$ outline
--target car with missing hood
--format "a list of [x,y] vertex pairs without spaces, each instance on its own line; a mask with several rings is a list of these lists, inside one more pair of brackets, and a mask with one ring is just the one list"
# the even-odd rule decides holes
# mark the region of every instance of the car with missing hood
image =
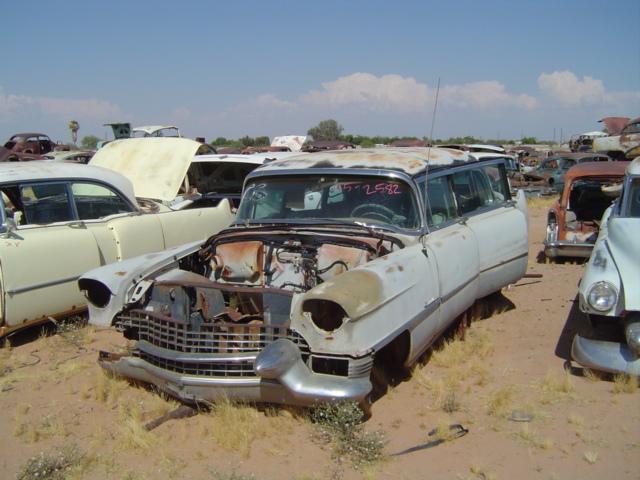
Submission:
[[628,163],[624,162],[585,162],[577,165],[569,169],[565,176],[564,188],[559,197],[548,212],[546,235],[544,242],[544,255],[549,258],[566,257],[577,257],[588,258],[598,235],[601,219],[605,211],[619,195],[622,187],[622,183]]
[[[186,139],[133,139],[124,141],[128,148],[121,149],[114,141],[97,153],[89,165],[47,161],[0,164],[0,270],[0,337],[21,328],[70,315],[86,309],[86,303],[75,282],[80,275],[99,266],[198,240],[202,241],[231,222],[234,216],[229,201],[220,196],[208,197],[196,189],[207,180],[205,171],[191,179],[190,187],[185,185],[187,173],[200,144]],[[180,188],[190,188],[190,198],[180,197]],[[118,166],[123,173],[130,174],[131,181],[115,171]]]
[[126,352],[99,352],[100,365],[115,374],[148,383],[186,402],[209,402],[224,397],[249,401],[307,405],[323,401],[353,400],[366,406],[372,387],[371,376],[378,366],[410,367],[435,340],[480,299],[523,277],[527,263],[527,209],[523,193],[511,199],[504,158],[479,161],[462,151],[433,148],[386,148],[319,152],[270,162],[247,175],[237,216],[231,226],[208,239],[88,272],[78,281],[89,302],[91,325],[115,328],[134,341]]
[[606,210],[603,216],[599,235],[581,280],[578,293],[580,310],[588,315],[593,327],[593,339],[580,335],[575,336],[572,345],[571,356],[576,362],[584,367],[608,372],[640,375],[640,243],[638,239],[640,235],[640,157],[628,164],[621,195],[618,200]]

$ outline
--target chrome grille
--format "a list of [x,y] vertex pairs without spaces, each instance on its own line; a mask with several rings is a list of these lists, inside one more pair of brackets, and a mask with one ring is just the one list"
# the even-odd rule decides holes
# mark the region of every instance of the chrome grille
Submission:
[[241,359],[237,361],[226,359],[220,359],[220,361],[210,362],[176,360],[157,356],[143,350],[139,349],[133,352],[133,356],[140,358],[157,367],[180,374],[210,377],[256,377],[253,367],[253,360]]
[[[117,317],[116,327],[122,331],[132,328],[137,330],[139,342],[134,355],[160,368],[183,374],[215,377],[238,376],[254,376],[253,361],[256,355],[269,344],[278,339],[285,338],[297,345],[301,352],[303,360],[306,364],[309,356],[309,347],[305,340],[296,332],[285,327],[262,324],[203,323],[197,328],[184,322],[152,312],[141,310],[132,310]],[[184,354],[177,357],[172,354],[161,356],[162,350]],[[203,359],[202,354],[212,356]],[[145,349],[146,344],[154,347]]]

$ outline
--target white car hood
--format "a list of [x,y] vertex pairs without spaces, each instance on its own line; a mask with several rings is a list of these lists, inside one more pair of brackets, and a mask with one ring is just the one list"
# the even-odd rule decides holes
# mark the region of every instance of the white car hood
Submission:
[[640,219],[636,218],[630,218],[618,217],[616,218],[611,218],[608,224],[608,233],[607,244],[618,269],[624,290],[625,302],[625,310],[640,310],[640,241],[637,240],[640,233]]
[[176,196],[194,156],[202,144],[189,139],[181,138],[141,138],[137,139],[124,139],[111,142],[99,150],[90,161],[91,165],[103,167],[117,172],[125,176],[133,183],[135,195],[139,197],[155,199],[167,202],[172,201]]

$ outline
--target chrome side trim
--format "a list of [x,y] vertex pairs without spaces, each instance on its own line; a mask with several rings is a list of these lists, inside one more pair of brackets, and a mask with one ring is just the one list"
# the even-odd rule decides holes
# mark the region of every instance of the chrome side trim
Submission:
[[[479,278],[479,274],[476,274],[463,284],[459,286],[455,289],[443,297],[441,297],[441,303],[445,303],[446,302],[456,295],[461,291]],[[494,268],[496,267],[492,267],[484,271],[491,270],[489,269]]]
[[480,271],[480,273],[484,273],[502,266],[514,261],[524,258],[528,258],[528,252],[525,252],[525,253],[518,255],[507,260],[502,260],[499,264],[492,266]]
[[5,291],[8,295],[13,295],[30,291],[53,286],[66,283],[73,282],[77,281],[80,275],[74,276],[42,283],[13,289]]

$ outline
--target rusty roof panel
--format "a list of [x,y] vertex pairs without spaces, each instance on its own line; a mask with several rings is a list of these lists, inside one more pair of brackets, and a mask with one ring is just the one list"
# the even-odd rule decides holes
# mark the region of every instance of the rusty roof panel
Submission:
[[301,169],[339,168],[344,169],[356,168],[361,169],[376,169],[400,171],[413,175],[426,169],[427,165],[431,168],[451,165],[455,163],[464,163],[476,160],[465,152],[452,149],[413,147],[415,148],[391,148],[346,150],[317,152],[302,156],[296,156],[279,161],[275,161],[261,167],[260,171],[292,169],[296,170]]

